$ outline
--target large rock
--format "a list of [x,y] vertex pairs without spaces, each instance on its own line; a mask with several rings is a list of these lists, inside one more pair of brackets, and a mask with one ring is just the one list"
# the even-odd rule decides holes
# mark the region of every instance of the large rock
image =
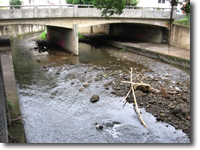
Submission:
[[97,102],[99,100],[99,96],[96,94],[95,94],[91,97],[90,101],[93,102]]

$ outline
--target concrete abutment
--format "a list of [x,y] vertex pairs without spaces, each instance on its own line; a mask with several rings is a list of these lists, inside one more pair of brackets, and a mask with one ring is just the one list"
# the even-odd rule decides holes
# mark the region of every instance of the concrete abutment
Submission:
[[78,24],[73,24],[73,29],[57,27],[49,26],[47,26],[47,39],[52,42],[59,46],[75,55],[79,55],[78,42]]

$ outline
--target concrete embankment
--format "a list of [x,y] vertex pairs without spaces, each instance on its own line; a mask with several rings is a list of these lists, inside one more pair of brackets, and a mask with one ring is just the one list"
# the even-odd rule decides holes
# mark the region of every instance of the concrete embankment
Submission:
[[[127,50],[132,52],[138,54],[152,58],[156,59],[161,60],[167,63],[172,64],[178,65],[183,67],[190,68],[190,51],[182,49],[177,47],[171,46],[169,50],[168,46],[165,44],[163,44],[163,47],[161,44],[149,43],[142,43],[138,44],[132,43],[126,43],[111,41],[107,41],[105,40],[104,42],[115,47]],[[146,46],[147,45],[149,46]]]
[[3,83],[4,83],[6,99],[9,105],[9,108],[7,114],[7,120],[11,120],[7,122],[8,128],[9,141],[7,142],[14,143],[25,143],[25,134],[24,130],[23,121],[21,117],[21,113],[19,103],[17,90],[14,72],[12,57],[12,54],[10,42],[10,37],[0,37],[0,56],[3,78]]
[[189,68],[190,68],[190,50],[189,50],[174,46],[170,46],[170,49],[168,45],[168,44],[159,43],[143,42],[132,42],[129,38],[127,41],[122,38],[120,40],[120,37],[114,37],[107,35],[99,35],[95,37],[95,35],[84,35],[88,38],[90,38],[93,40],[100,40],[105,43],[112,46],[125,50],[130,51],[134,53],[163,61],[170,64],[174,64],[182,67]]

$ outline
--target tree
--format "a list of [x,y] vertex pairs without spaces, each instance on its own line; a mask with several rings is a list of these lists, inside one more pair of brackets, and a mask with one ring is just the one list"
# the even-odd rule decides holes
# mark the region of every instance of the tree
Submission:
[[[20,0],[10,0],[10,5],[22,5],[22,1]],[[14,7],[16,9],[20,9],[21,7],[20,6],[16,6]],[[13,7],[11,7],[9,8],[12,9],[13,9]]]
[[81,0],[82,4],[93,4],[93,0]]
[[66,0],[66,3],[73,4],[93,4],[93,0]]
[[139,2],[141,0],[126,0],[126,5],[131,6],[136,6]]
[[139,0],[66,0],[67,3],[72,4],[93,4],[96,8],[101,10],[101,15],[106,17],[108,20],[109,16],[115,15],[113,14],[117,14],[119,15],[123,13],[123,9],[125,8],[125,5],[132,6],[134,6],[138,4]]
[[181,7],[181,9],[183,12],[184,13],[187,15],[190,13],[190,0],[186,0],[186,3],[182,5],[184,6]]
[[113,14],[117,14],[119,15],[123,13],[123,9],[125,8],[126,1],[124,0],[93,0],[93,4],[95,8],[96,6],[96,8],[101,10],[101,15],[106,17],[108,20],[109,16],[115,15]]
[[81,0],[73,0],[72,3],[73,4],[81,4]]

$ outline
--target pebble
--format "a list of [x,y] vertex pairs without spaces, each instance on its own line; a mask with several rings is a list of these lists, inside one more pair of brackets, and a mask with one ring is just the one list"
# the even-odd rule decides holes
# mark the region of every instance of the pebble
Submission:
[[164,113],[160,113],[160,117],[165,117],[165,114]]
[[149,108],[150,106],[150,104],[146,105],[146,108]]
[[165,77],[170,77],[171,75],[170,74],[166,74]]
[[99,101],[99,96],[96,94],[94,94],[90,99],[91,102],[95,102]]
[[86,88],[82,88],[78,90],[81,92],[85,90],[85,89]]
[[147,103],[152,104],[156,103],[156,101],[155,100],[151,100]]
[[88,87],[89,85],[89,83],[84,83],[83,85],[84,87]]
[[92,79],[90,79],[89,78],[88,83],[91,83],[92,81]]
[[172,114],[177,114],[182,112],[182,108],[180,107],[176,107],[178,108],[174,108],[172,112]]
[[45,65],[43,65],[42,68],[47,68],[47,66]]

